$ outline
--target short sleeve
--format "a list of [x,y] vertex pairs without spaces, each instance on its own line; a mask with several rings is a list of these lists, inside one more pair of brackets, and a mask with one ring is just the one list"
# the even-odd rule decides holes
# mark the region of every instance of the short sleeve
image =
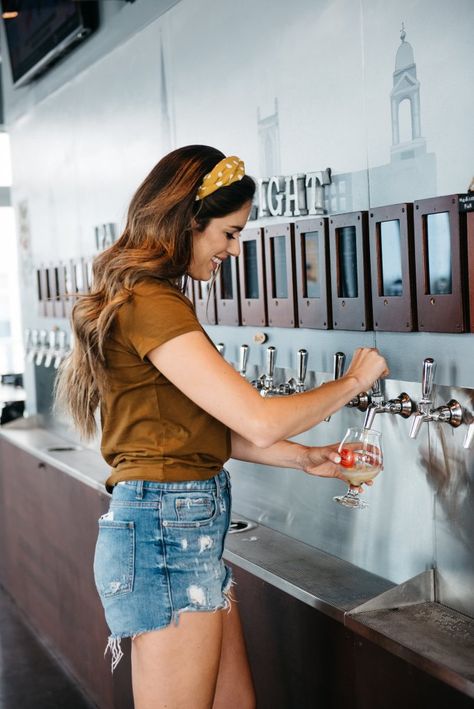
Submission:
[[119,312],[120,327],[123,341],[131,346],[143,360],[147,353],[165,342],[185,333],[193,331],[202,331],[193,307],[189,300],[177,290],[172,287],[161,283],[153,284],[146,283],[136,288],[130,301],[122,306]]

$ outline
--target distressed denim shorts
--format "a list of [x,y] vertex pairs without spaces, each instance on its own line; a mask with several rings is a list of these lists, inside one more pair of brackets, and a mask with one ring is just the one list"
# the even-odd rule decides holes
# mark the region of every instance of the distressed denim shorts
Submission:
[[103,605],[110,634],[106,649],[112,652],[112,672],[123,655],[120,645],[121,637],[134,637],[142,633],[166,627],[173,621],[177,623],[181,611],[212,611],[229,607],[228,593],[232,582],[231,571],[223,562],[224,541],[230,524],[231,503],[230,476],[225,469],[208,480],[170,483],[135,480],[117,484],[113,489],[109,511],[98,520],[99,530],[94,559],[94,575],[97,589]]

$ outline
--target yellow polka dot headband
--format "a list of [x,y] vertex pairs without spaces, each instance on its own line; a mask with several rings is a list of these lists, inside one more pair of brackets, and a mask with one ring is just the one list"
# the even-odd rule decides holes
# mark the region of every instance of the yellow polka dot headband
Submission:
[[203,182],[198,189],[195,200],[200,200],[211,194],[223,186],[227,186],[237,181],[242,179],[245,173],[245,164],[236,156],[230,156],[223,159],[203,178]]

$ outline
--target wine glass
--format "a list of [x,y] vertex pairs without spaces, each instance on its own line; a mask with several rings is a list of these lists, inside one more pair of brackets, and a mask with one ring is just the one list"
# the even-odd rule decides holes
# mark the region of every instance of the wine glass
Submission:
[[335,496],[334,500],[344,506],[352,508],[363,508],[368,506],[366,502],[360,499],[358,490],[350,486],[358,486],[376,477],[383,467],[383,459],[381,443],[381,433],[370,429],[355,427],[349,427],[338,449],[341,458],[340,471],[350,485],[345,495]]

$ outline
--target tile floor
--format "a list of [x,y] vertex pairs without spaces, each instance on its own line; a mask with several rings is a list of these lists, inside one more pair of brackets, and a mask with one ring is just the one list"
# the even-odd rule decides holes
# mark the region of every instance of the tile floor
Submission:
[[12,601],[0,586],[0,709],[96,709],[96,705],[87,700],[75,684],[24,623]]

